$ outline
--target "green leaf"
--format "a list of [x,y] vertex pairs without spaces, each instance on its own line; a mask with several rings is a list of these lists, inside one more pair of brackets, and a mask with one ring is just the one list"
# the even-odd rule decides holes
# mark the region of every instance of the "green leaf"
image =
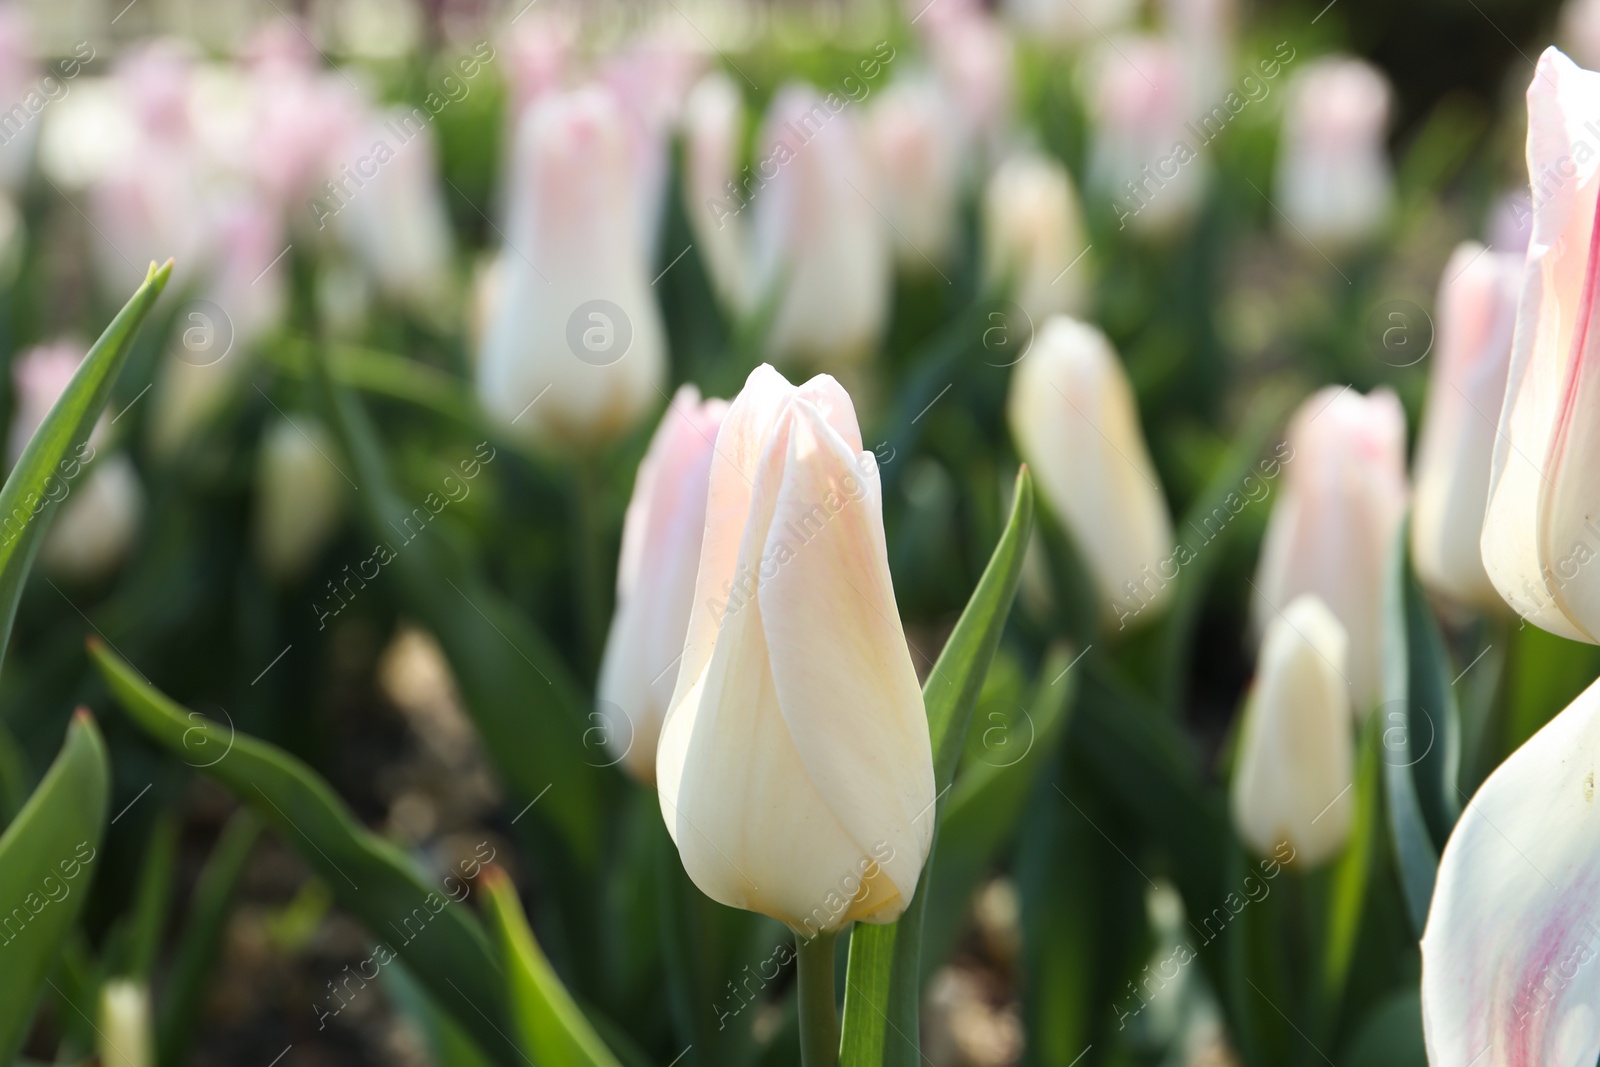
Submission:
[[1359,1064],[1363,1067],[1427,1067],[1428,1062],[1424,1043],[1419,989],[1409,988],[1391,995],[1366,1017],[1360,1029],[1340,1057],[1338,1063]]
[[[1034,490],[1031,476],[1025,465],[1019,470],[1010,519],[974,592],[923,688],[933,753],[936,789],[941,793],[950,786],[963,745],[971,713],[1000,640],[1015,594],[1032,524]],[[935,842],[914,898],[897,922],[884,925],[855,924],[851,936],[841,1037],[841,1067],[873,1067],[919,1063],[918,1047],[922,925],[937,855],[937,821]]]
[[1381,818],[1382,798],[1381,781],[1383,724],[1373,715],[1362,730],[1354,790],[1355,809],[1351,835],[1332,873],[1319,1012],[1322,1033],[1332,1033],[1343,1000],[1361,928],[1377,848],[1383,839]]
[[450,1067],[490,1067],[491,1061],[486,1058],[468,1034],[461,1029],[447,1012],[440,1010],[417,981],[406,969],[403,963],[396,961],[384,969],[383,975],[386,989],[396,1004],[398,1009],[421,1029],[433,1054],[432,1062]]
[[0,657],[10,642],[10,635],[24,583],[42,536],[55,510],[53,503],[73,491],[73,481],[93,454],[81,451],[107,402],[113,386],[129,352],[134,335],[171,275],[172,260],[157,268],[153,263],[144,282],[102,333],[28,443],[0,491]]
[[115,696],[140,728],[182,760],[204,752],[209,765],[201,768],[253,807],[327,884],[342,907],[360,919],[388,957],[403,959],[442,1007],[449,1010],[486,1051],[508,1066],[521,1061],[504,1032],[507,1019],[505,994],[497,964],[481,925],[442,882],[434,882],[400,849],[364,829],[333,790],[301,762],[269,744],[232,731],[178,705],[139,677],[132,667],[96,639],[89,640],[89,653]]
[[618,1063],[560,981],[533,936],[511,881],[499,868],[487,868],[478,883],[485,893],[487,919],[493,932],[508,979],[514,1023],[525,1049],[535,1063],[573,1065],[588,1067],[618,1067]]
[[[932,881],[923,930],[923,974],[927,977],[955,949],[973,894],[1014,834],[1027,801],[1043,769],[1051,764],[1060,738],[1065,734],[1075,681],[1069,670],[1076,653],[1064,646],[1047,655],[1025,719],[1026,729],[1007,724],[1004,745],[985,746],[986,757],[967,763],[951,792],[939,826],[940,843],[939,862],[930,873]],[[1026,751],[1015,757],[1008,752],[1010,744],[1026,745]]]
[[149,983],[153,974],[168,914],[177,855],[180,824],[175,812],[168,810],[160,815],[144,851],[144,860],[134,900],[127,956],[120,973]]
[[1421,937],[1432,895],[1439,855],[1460,810],[1457,776],[1460,745],[1459,717],[1452,688],[1449,658],[1430,608],[1412,573],[1407,548],[1409,523],[1403,523],[1391,550],[1384,607],[1383,688],[1384,702],[1376,711],[1382,731],[1382,757],[1389,822],[1401,883],[1414,933]]
[[98,854],[105,819],[110,775],[109,758],[102,738],[89,713],[80,708],[69,727],[61,751],[41,783],[0,840],[0,1063],[9,1063],[17,1055],[29,1029],[37,999],[70,934],[84,902],[92,876],[89,866]]
[[249,807],[241,809],[229,820],[201,872],[187,911],[187,916],[162,993],[157,1025],[157,1061],[164,1067],[177,1067],[187,1061],[189,1047],[199,1026],[209,987],[210,975],[221,946],[236,889],[263,824]]

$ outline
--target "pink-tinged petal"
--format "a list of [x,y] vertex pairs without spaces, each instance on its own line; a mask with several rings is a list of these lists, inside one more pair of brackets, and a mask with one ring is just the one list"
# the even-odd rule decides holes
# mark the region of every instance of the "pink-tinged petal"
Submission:
[[887,846],[890,858],[882,864],[905,900],[911,899],[932,838],[934,789],[931,747],[921,695],[896,606],[883,531],[879,478],[875,459],[849,445],[808,401],[793,400],[787,459],[760,561],[759,598],[778,699],[785,722],[814,786],[865,855]]
[[1600,852],[1593,846],[1600,832],[1600,812],[1595,803],[1595,777],[1600,755],[1600,685],[1596,683],[1510,757],[1483,784],[1464,811],[1444,850],[1423,940],[1422,1007],[1430,1063],[1482,1067],[1591,1067],[1600,1051],[1600,903]]
[[1572,535],[1587,523],[1580,496],[1559,488],[1553,468],[1563,448],[1582,445],[1581,432],[1563,447],[1562,412],[1580,413],[1586,329],[1584,307],[1592,295],[1591,266],[1596,194],[1600,181],[1596,168],[1595,137],[1581,124],[1600,114],[1600,75],[1580,70],[1553,48],[1543,55],[1529,90],[1528,162],[1533,186],[1533,230],[1523,282],[1506,391],[1491,468],[1489,498],[1481,544],[1485,568],[1501,596],[1527,620],[1562,636],[1593,641],[1600,619],[1575,617],[1562,609],[1573,594],[1554,577],[1573,553]]

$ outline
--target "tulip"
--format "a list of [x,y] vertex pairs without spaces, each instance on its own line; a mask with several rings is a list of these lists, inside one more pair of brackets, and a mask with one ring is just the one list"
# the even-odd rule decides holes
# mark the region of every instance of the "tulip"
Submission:
[[1354,707],[1364,717],[1380,699],[1381,609],[1387,564],[1406,505],[1405,418],[1397,397],[1385,388],[1365,397],[1349,389],[1329,386],[1308,397],[1290,421],[1283,488],[1270,516],[1255,580],[1253,614],[1257,635],[1301,594],[1316,594],[1333,612],[1352,639],[1345,673],[1351,684]]
[[588,447],[627,431],[659,393],[665,373],[665,335],[637,217],[636,177],[625,120],[609,93],[592,88],[545,98],[522,119],[518,139],[516,208],[502,257],[504,271],[477,369],[477,392],[483,407],[506,431],[531,443]]
[[1533,207],[1530,190],[1526,186],[1504,192],[1496,200],[1486,226],[1490,247],[1502,252],[1515,253],[1520,259],[1525,257],[1530,237]]
[[1586,1067],[1600,1057],[1600,1033],[1593,1007],[1600,990],[1600,935],[1593,888],[1600,875],[1600,854],[1593,848],[1595,769],[1600,746],[1600,683],[1595,683],[1526,742],[1485,780],[1461,815],[1441,855],[1422,943],[1422,1015],[1429,1063],[1501,1067],[1533,1063],[1548,1067]]
[[768,365],[754,371],[722,420],[711,465],[704,538],[683,656],[656,757],[661,810],[689,876],[704,893],[723,904],[766,913],[809,935],[837,930],[851,921],[889,923],[905,911],[932,843],[935,794],[929,731],[889,576],[878,465],[864,450],[851,398],[833,378],[819,375],[796,389]]
[[1088,105],[1095,121],[1090,164],[1091,185],[1114,195],[1121,228],[1129,226],[1142,233],[1161,233],[1190,218],[1204,195],[1208,169],[1186,124],[1196,109],[1189,86],[1190,73],[1175,45],[1159,38],[1143,36],[1128,38],[1099,50],[1092,65]]
[[[7,443],[7,466],[14,466],[28,443],[68,385],[85,355],[85,348],[73,342],[64,341],[37,347],[21,355],[11,368],[17,404],[9,428]],[[106,432],[98,424],[91,438],[91,443],[98,446],[103,440]]]
[[675,685],[693,600],[705,524],[709,474],[716,435],[729,404],[721,400],[702,400],[694,385],[681,386],[656,431],[638,471],[625,519],[617,579],[616,607],[602,660],[597,690],[597,709],[608,748],[633,776],[647,784],[655,783],[657,742]]
[[1472,241],[1459,246],[1446,265],[1436,304],[1438,334],[1414,471],[1415,496],[1411,526],[1411,547],[1419,577],[1429,589],[1459,603],[1490,609],[1503,604],[1483,566],[1480,541],[1499,412],[1504,395],[1523,260],[1520,255],[1495,253]]
[[376,173],[351,195],[336,217],[341,235],[350,243],[362,265],[381,290],[396,302],[437,309],[449,283],[453,252],[450,223],[440,189],[438,160],[432,130],[403,109],[394,109],[385,116],[375,116],[350,145],[350,158],[358,158],[380,143],[393,149],[392,157],[376,166]]
[[1567,0],[1560,12],[1560,37],[1570,55],[1586,68],[1591,69],[1600,65],[1600,4],[1593,0]]
[[1013,375],[1008,402],[1008,419],[1019,451],[1034,469],[1042,494],[1071,535],[1104,606],[1102,616],[1125,625],[1128,618],[1165,602],[1174,574],[1159,573],[1174,560],[1174,540],[1170,516],[1139,426],[1136,400],[1123,367],[1105,336],[1097,328],[1060,315],[1046,322]]
[[1600,75],[1582,70],[1552,48],[1543,54],[1529,89],[1528,167],[1532,177],[1533,217],[1506,390],[1494,452],[1481,547],[1489,577],[1507,603],[1530,623],[1565,637],[1600,644],[1600,567],[1590,565],[1600,549],[1594,510],[1594,466],[1597,399],[1592,319],[1595,303],[1593,254],[1595,153],[1592,129],[1600,102]]
[[1348,789],[1353,779],[1354,751],[1350,687],[1345,678],[1349,645],[1347,630],[1320,599],[1310,593],[1297,598],[1268,625],[1241,726],[1231,791],[1232,818],[1241,838],[1257,854],[1272,855],[1286,843],[1305,867],[1315,867],[1336,854],[1349,836],[1355,804]]
[[1392,93],[1385,75],[1366,62],[1346,57],[1327,57],[1313,62],[1297,73],[1289,86],[1276,183],[1278,208],[1298,235],[1311,242],[1356,243],[1370,236],[1383,222],[1393,197],[1393,175],[1383,142]]
[[1083,314],[1087,306],[1093,267],[1087,255],[1089,246],[1071,177],[1061,163],[1040,155],[1024,154],[1005,159],[990,178],[983,197],[985,274],[1010,286],[1013,300],[1024,312],[1035,331],[1053,314]]
[[746,231],[740,198],[730,193],[730,182],[737,191],[744,107],[739,89],[725,73],[715,71],[706,75],[690,92],[683,113],[685,210],[700,254],[718,298],[729,312],[739,314],[749,309],[751,295],[746,265]]
[[[955,138],[962,153],[989,154],[1005,133],[1012,106],[1014,71],[1014,50],[1011,38],[1000,21],[980,7],[938,1],[926,7],[919,23],[925,30],[929,56],[950,112],[955,118]],[[969,157],[969,166],[980,161]]]
[[956,231],[960,146],[948,122],[949,100],[937,84],[927,79],[901,79],[882,91],[869,107],[866,132],[867,145],[884,193],[883,207],[894,238],[895,256],[901,268],[927,274],[949,258]]
[[1022,32],[1061,44],[1076,44],[1092,41],[1126,26],[1134,20],[1138,12],[1138,0],[1006,0],[1005,12]]
[[758,183],[753,194],[753,275],[758,299],[782,286],[767,343],[775,357],[804,359],[848,367],[873,351],[889,310],[891,250],[881,209],[882,195],[870,178],[855,120],[842,97],[832,94],[826,99],[809,86],[791,84],[778,91],[765,120],[755,167]]
[[345,482],[330,456],[337,450],[331,435],[318,420],[302,416],[273,423],[263,434],[258,459],[254,532],[258,555],[267,573],[282,583],[298,578],[336,532],[342,517]]
[[155,1060],[149,988],[143,983],[129,979],[111,979],[102,984],[100,994],[99,1025],[95,1028],[99,1039],[99,1063],[104,1067],[153,1067]]
[[[21,192],[31,166],[42,123],[38,113],[48,101],[59,100],[64,93],[59,76],[52,71],[48,81],[41,82],[31,28],[21,4],[9,3],[0,6],[0,100],[6,101],[7,112],[0,114],[0,189],[13,194]],[[75,53],[74,63],[82,57]]]
[[1202,110],[1225,99],[1233,71],[1233,56],[1237,14],[1235,0],[1164,0],[1161,6],[1165,33],[1179,56],[1186,75],[1188,98]]

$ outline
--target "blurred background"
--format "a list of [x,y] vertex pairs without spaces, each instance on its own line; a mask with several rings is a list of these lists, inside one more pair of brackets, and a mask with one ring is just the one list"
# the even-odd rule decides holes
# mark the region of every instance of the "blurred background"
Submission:
[[[499,717],[540,714],[537,695],[475,654],[472,633],[536,641],[589,708],[610,617],[624,510],[654,424],[679,383],[729,398],[759,361],[837,373],[857,398],[866,446],[879,456],[895,590],[913,642],[933,654],[966,601],[1000,531],[1017,458],[1003,416],[1009,373],[1045,313],[1068,309],[1103,328],[1124,360],[1172,514],[1199,513],[1300,397],[1325,384],[1395,388],[1415,433],[1429,367],[1435,293],[1452,248],[1470,238],[1513,253],[1528,241],[1525,91],[1540,51],[1558,41],[1584,66],[1600,65],[1600,4],[1488,0],[1335,0],[1331,3],[908,0],[904,3],[488,3],[13,0],[0,7],[0,413],[11,437],[10,461],[150,260],[177,262],[94,440],[95,463],[63,507],[25,594],[0,687],[0,803],[13,814],[57,748],[75,705],[94,708],[114,751],[113,816],[81,936],[62,966],[71,990],[130,971],[170,989],[208,873],[229,886],[211,960],[190,983],[172,1063],[448,1064],[397,977],[325,1018],[332,983],[370,952],[369,938],[283,840],[237,823],[238,800],[201,772],[221,754],[163,755],[117,712],[83,652],[94,633],[184,705],[304,758],[369,826],[442,872],[490,852],[514,874],[558,972],[651,1063],[681,1049],[660,990],[645,863],[627,842],[655,815],[653,794],[604,771],[605,877],[568,878],[560,791],[540,802],[528,754],[485,732],[476,705],[500,702]],[[1204,988],[1178,1019],[1119,1026],[1118,1007],[1183,908],[1167,876],[1183,861],[1128,808],[1103,758],[1072,791],[1101,837],[1031,804],[956,916],[924,1001],[925,1061],[943,1067],[1059,1062],[1098,1041],[1087,1063],[1240,1063]],[[667,339],[665,379],[636,415],[597,444],[529,440],[484,411],[473,385],[486,337],[503,308],[526,189],[513,151],[521,118],[544,97],[594,82],[616,95],[639,151],[650,284]],[[696,152],[717,153],[716,127],[688,102],[713,72],[736,98],[732,158],[759,160],[762,116],[788,82],[848,87],[895,250],[885,306],[867,329],[872,358],[835,364],[782,334],[758,299],[731,299],[713,200],[735,203]],[[1115,668],[1148,698],[1173,704],[1184,771],[1210,796],[1252,667],[1248,586],[1270,508],[1247,506],[1207,560],[1183,655],[1137,636],[1117,648]],[[1320,56],[1364,57],[1378,73],[1333,124],[1374,129],[1383,187],[1371,221],[1300,216],[1284,183],[1291,80]],[[1008,741],[1054,641],[1083,633],[1036,566],[980,703],[969,757]],[[1529,630],[1517,665],[1518,711],[1478,753],[1474,780],[1600,672],[1591,651]],[[1416,978],[1398,910],[1368,946],[1376,963],[1338,1038],[1359,1042],[1359,1018]],[[987,203],[1008,160],[1064,165],[1074,218]],[[391,504],[442,490],[450,503],[385,580],[367,572]],[[1248,101],[1144,206],[1128,185],[1235,89]],[[381,455],[360,460],[330,427],[313,384],[313,359],[361,398]],[[47,999],[26,1052],[41,1062],[94,1041],[64,996]],[[781,980],[756,1011],[754,1059],[793,1060]],[[1056,986],[1025,945],[1061,938],[1086,952],[1082,986]],[[1050,264],[1042,299],[994,265],[996,241]],[[594,768],[615,766],[600,726],[583,718],[565,739]],[[1053,767],[1097,758],[1075,719]],[[1449,635],[1463,665],[1483,640],[1468,620]],[[1030,927],[1044,898],[1077,917]],[[405,147],[369,164],[383,138]]]

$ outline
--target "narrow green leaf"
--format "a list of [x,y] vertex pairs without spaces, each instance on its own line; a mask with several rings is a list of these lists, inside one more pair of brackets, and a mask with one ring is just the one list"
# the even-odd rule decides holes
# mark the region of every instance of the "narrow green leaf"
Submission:
[[[851,936],[841,1038],[841,1067],[894,1067],[917,1064],[921,1057],[918,1045],[922,925],[937,855],[937,821],[935,842],[915,896],[897,922],[884,925],[855,924]],[[1026,465],[1018,473],[1011,514],[1006,527],[975,590],[923,688],[933,751],[936,789],[941,793],[951,785],[974,705],[1005,626],[1015,594],[1032,524],[1034,490]]]
[[582,1065],[586,1067],[618,1067],[618,1063],[560,981],[533,936],[511,881],[499,868],[487,868],[478,883],[485,894],[487,919],[493,932],[508,979],[514,1023],[522,1043],[533,1062],[543,1064]]
[[1375,717],[1370,717],[1362,730],[1354,792],[1355,810],[1350,838],[1332,874],[1319,1011],[1320,1030],[1324,1034],[1332,1033],[1341,1008],[1363,920],[1374,861],[1374,853],[1382,840],[1382,790],[1381,781],[1383,724]]
[[122,973],[148,983],[153,973],[168,915],[178,848],[179,822],[174,812],[167,810],[158,818],[145,851],[131,918],[131,934]]
[[[1010,842],[1029,796],[1043,770],[1052,763],[1057,746],[1066,729],[1075,680],[1069,669],[1076,652],[1063,646],[1046,657],[1024,724],[1010,724],[1005,746],[993,751],[994,760],[969,761],[950,793],[947,807],[940,819],[939,863],[931,870],[931,894],[924,919],[922,968],[925,977],[947,958],[958,940],[972,897],[999,854]],[[1027,748],[1019,755],[1009,754],[1012,744]]]
[[400,1011],[421,1029],[433,1054],[432,1062],[450,1067],[490,1067],[491,1062],[448,1013],[440,1010],[421,985],[406,969],[403,963],[396,961],[383,971],[385,987]]
[[96,639],[89,640],[89,653],[114,695],[141,729],[180,758],[191,761],[198,750],[207,754],[206,771],[259,813],[327,884],[342,907],[360,919],[380,945],[374,960],[379,967],[396,956],[408,963],[439,1004],[454,1015],[486,1051],[508,1066],[521,1061],[504,1032],[507,1019],[505,993],[498,967],[481,925],[442,882],[432,882],[407,854],[363,828],[335,792],[301,762],[269,744],[232,731],[178,705],[139,677],[132,667]]
[[189,906],[170,971],[163,986],[157,1026],[157,1059],[161,1067],[177,1067],[187,1061],[189,1048],[199,1026],[212,970],[221,946],[236,889],[263,823],[247,806],[231,817],[201,872]]
[[0,840],[0,1063],[11,1063],[25,1039],[39,995],[70,934],[87,895],[102,837],[109,788],[110,766],[104,742],[90,714],[81,708],[69,727],[61,751],[41,783]]
[[4,829],[22,808],[27,799],[30,776],[26,757],[10,731],[0,724],[0,830]]
[[90,349],[67,386],[28,443],[0,491],[0,657],[7,648],[23,586],[42,535],[56,509],[53,505],[74,490],[73,482],[93,453],[83,450],[129,352],[134,335],[170,277],[172,260],[157,268],[153,263],[146,279]]

